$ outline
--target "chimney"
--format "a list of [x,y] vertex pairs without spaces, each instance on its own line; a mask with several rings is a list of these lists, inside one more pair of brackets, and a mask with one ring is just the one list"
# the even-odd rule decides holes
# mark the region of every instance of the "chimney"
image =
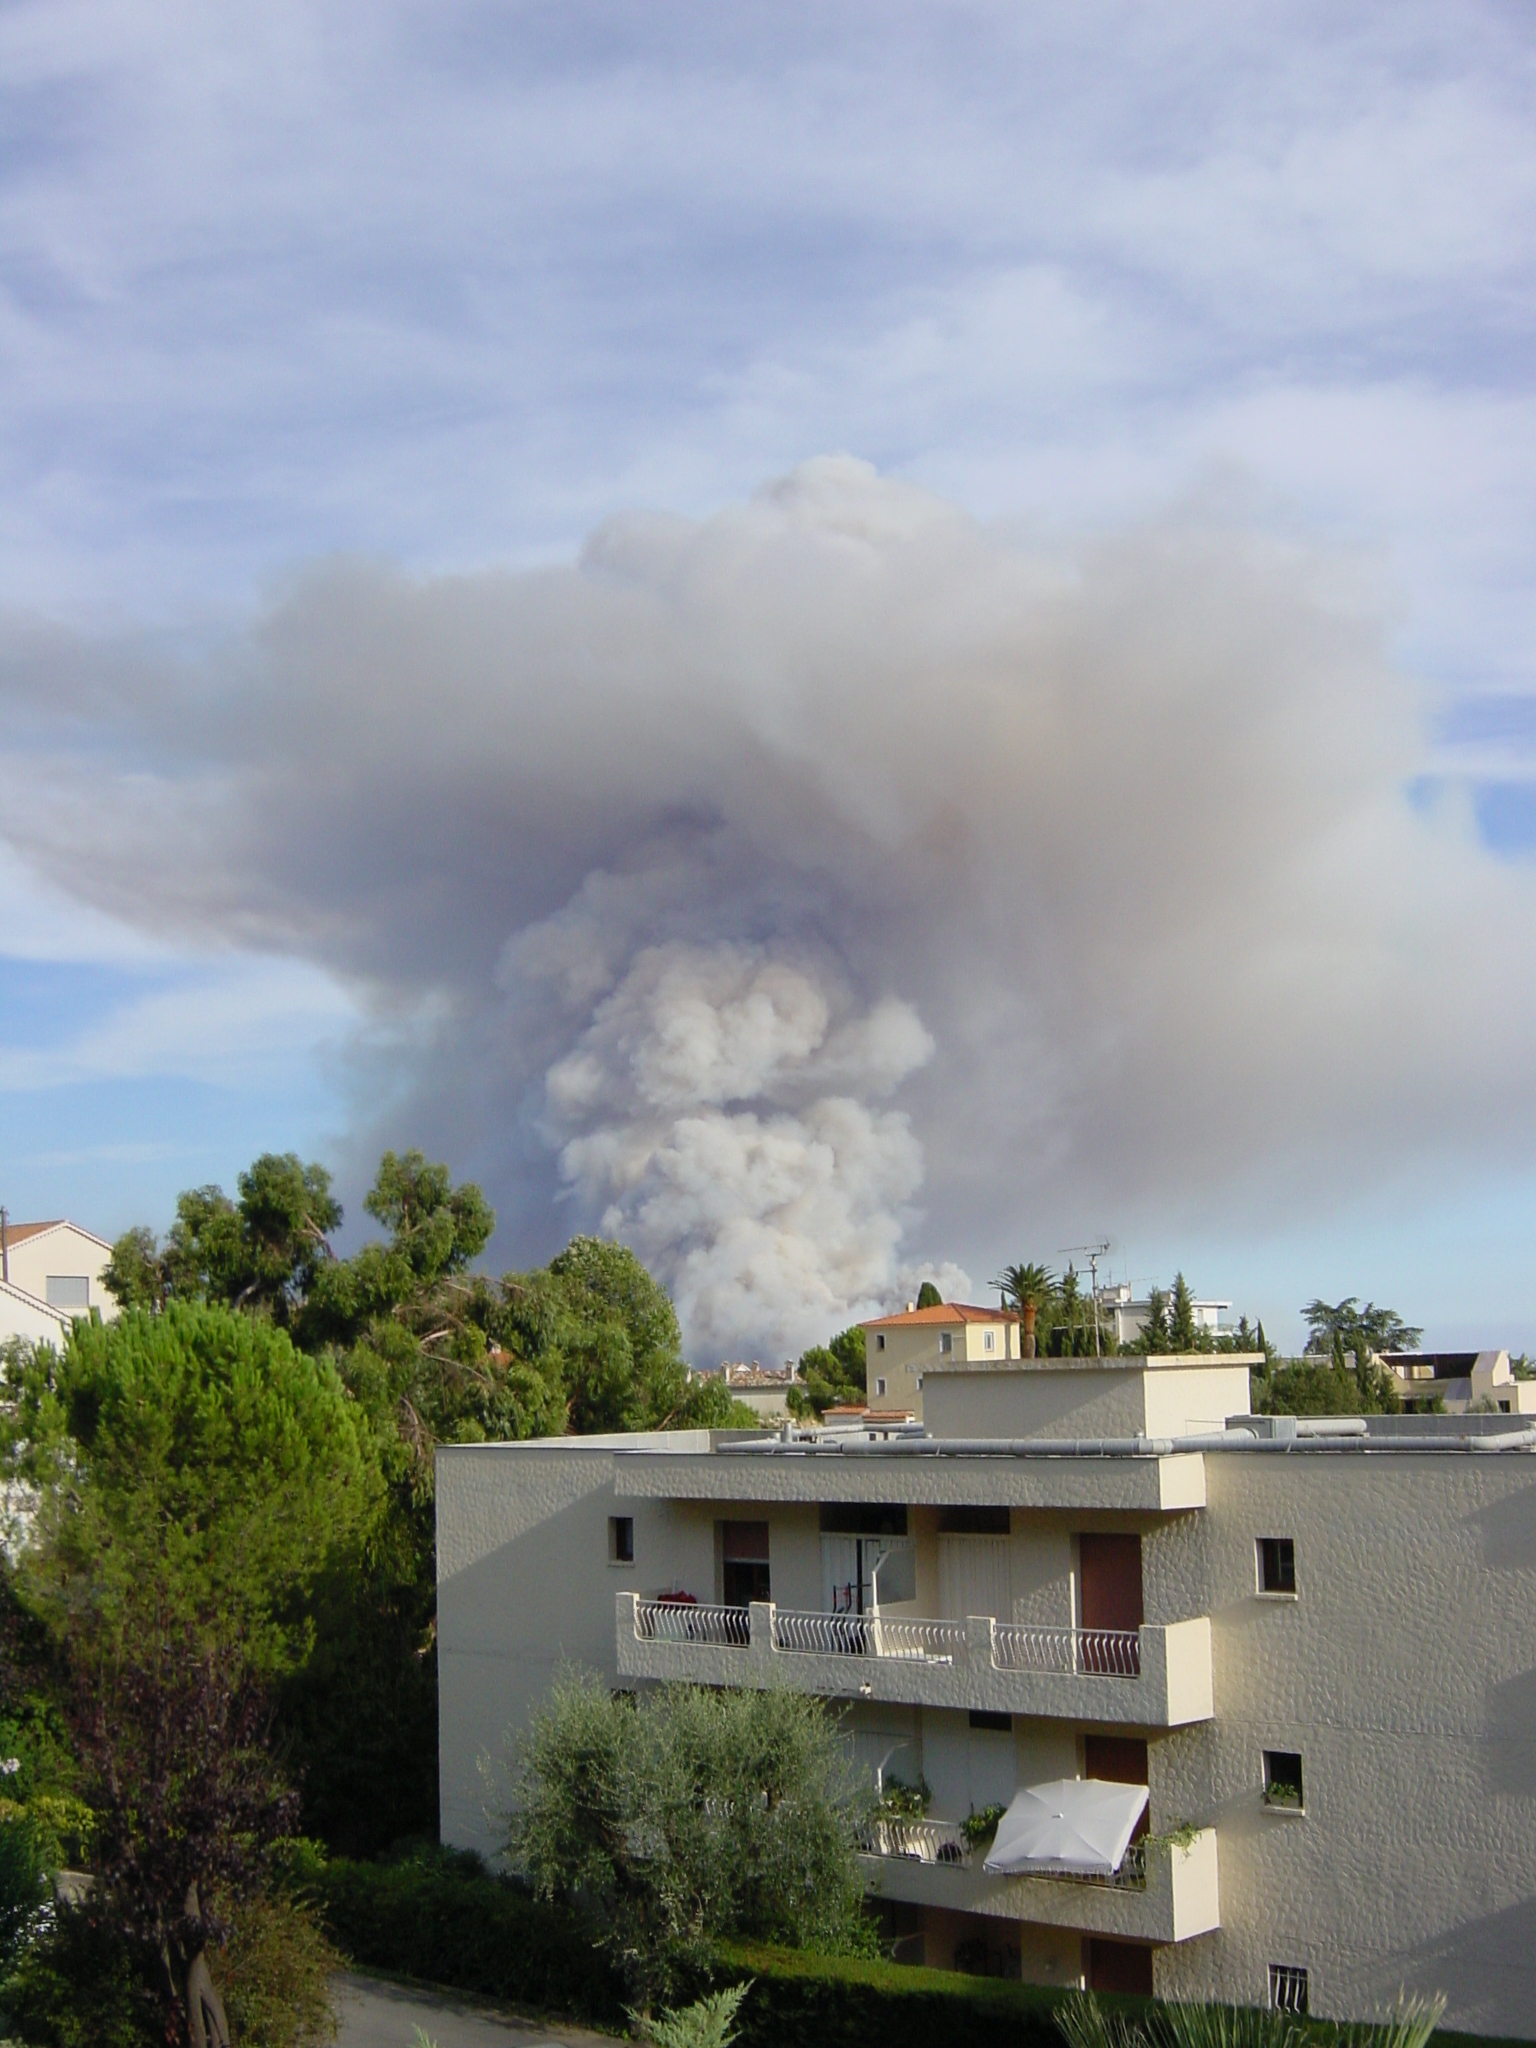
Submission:
[[915,1312],[916,1305],[914,1301],[909,1301],[906,1305],[906,1313],[911,1314]]

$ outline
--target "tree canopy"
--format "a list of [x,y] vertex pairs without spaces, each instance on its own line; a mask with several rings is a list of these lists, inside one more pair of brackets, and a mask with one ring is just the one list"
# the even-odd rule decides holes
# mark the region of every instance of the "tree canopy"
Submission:
[[1368,1301],[1362,1306],[1354,1295],[1332,1305],[1316,1297],[1302,1309],[1310,1332],[1305,1347],[1306,1354],[1329,1356],[1341,1362],[1345,1354],[1354,1353],[1358,1361],[1382,1352],[1418,1350],[1423,1333],[1421,1328],[1409,1325],[1394,1311]]
[[809,1347],[799,1358],[797,1373],[799,1384],[791,1387],[788,1399],[791,1412],[804,1419],[813,1415],[819,1418],[829,1406],[862,1404],[867,1401],[866,1338],[862,1326],[854,1325],[832,1336],[827,1345]]
[[595,1943],[610,1950],[643,2002],[667,1991],[679,1972],[706,1955],[711,1938],[733,1933],[823,1950],[869,1948],[856,1855],[856,1828],[869,1803],[849,1772],[834,1714],[821,1701],[787,1691],[718,1691],[675,1685],[617,1698],[593,1680],[567,1675],[529,1725],[517,1755],[514,1798],[506,1819],[506,1845],[514,1863],[544,1895],[570,1902],[586,1915]]
[[377,1447],[333,1366],[298,1353],[286,1333],[259,1319],[207,1304],[173,1301],[159,1316],[134,1308],[110,1324],[75,1322],[63,1352],[11,1346],[1,1368],[0,1452],[10,1476],[24,1482],[33,1503],[20,1583],[59,1627],[117,1641],[145,1624],[146,1601],[175,1625],[235,1639],[251,1667],[272,1673],[291,1667],[308,1648],[306,1597],[338,1555],[355,1553],[381,1496]]

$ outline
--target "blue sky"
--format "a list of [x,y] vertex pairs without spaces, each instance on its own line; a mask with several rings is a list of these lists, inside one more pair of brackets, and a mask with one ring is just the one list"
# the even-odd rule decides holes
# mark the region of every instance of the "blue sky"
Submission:
[[[440,591],[578,559],[615,518],[720,519],[808,460],[845,451],[1043,560],[1175,520],[1201,520],[1308,552],[1374,634],[1385,676],[1367,746],[1409,811],[1468,819],[1487,864],[1455,867],[1469,978],[1531,948],[1521,879],[1536,852],[1535,534],[1536,41],[1523,8],[1003,8],[274,6],[242,21],[180,6],[49,3],[0,10],[0,669],[9,736],[1,762],[11,917],[0,944],[0,1153],[13,1214],[69,1211],[101,1231],[166,1218],[177,1187],[232,1175],[257,1147],[294,1145],[333,1159],[355,1206],[369,1144],[421,1136],[487,1176],[510,1218],[506,1256],[541,1253],[599,1192],[564,1156],[521,1072],[494,1109],[445,1100],[443,1029],[466,1060],[504,947],[638,847],[648,824],[558,859],[520,848],[524,892],[431,953],[409,940],[413,849],[433,869],[436,826],[414,816],[394,840],[388,944],[361,921],[392,851],[337,832],[316,855],[322,889],[245,815],[241,772],[301,700],[251,681],[315,612],[305,593],[341,557]],[[1115,1237],[1138,1278],[1180,1261],[1284,1330],[1311,1291],[1375,1293],[1445,1336],[1536,1342],[1529,1282],[1534,1135],[1515,1096],[1492,1136],[1452,1090],[1433,1129],[1381,1106],[1322,1202],[1201,1201],[1172,1157],[1164,1197],[1084,1181],[1069,1228],[950,1193],[933,1060],[899,1084],[928,1165],[878,1213],[904,1218],[891,1264],[955,1261],[977,1283],[1018,1234]],[[852,1012],[881,994],[873,970],[830,917],[815,928]],[[743,934],[682,919],[675,903],[630,934],[725,946]],[[1428,1035],[1402,1101],[1432,1094],[1443,1042]],[[937,1032],[933,1001],[897,966],[888,987]],[[406,688],[430,728],[435,656],[425,651]],[[759,907],[749,937],[771,953],[791,936]],[[345,745],[375,713],[360,665]],[[358,791],[397,791],[410,742]],[[940,1032],[939,1062],[963,1095],[966,1056]],[[498,1154],[479,1135],[499,1119],[520,1135]],[[608,1028],[583,1018],[555,1053]],[[962,891],[941,915],[983,914]]]

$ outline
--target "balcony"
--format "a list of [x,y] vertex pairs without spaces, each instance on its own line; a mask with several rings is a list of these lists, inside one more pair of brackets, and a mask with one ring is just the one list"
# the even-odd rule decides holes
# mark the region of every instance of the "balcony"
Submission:
[[972,1850],[955,1824],[926,1820],[872,1822],[860,1850],[869,1890],[888,1898],[982,1914],[990,1917],[1154,1943],[1181,1942],[1220,1926],[1216,1831],[1207,1827],[1186,1847],[1152,1840],[1132,1845],[1118,1871],[1108,1877],[994,1876],[983,1870],[985,1850]]
[[970,1616],[966,1621],[796,1612],[763,1602],[745,1609],[642,1600],[625,1592],[616,1596],[617,1671],[623,1677],[682,1680],[711,1685],[784,1686],[826,1697],[1019,1714],[1141,1727],[1174,1727],[1212,1718],[1213,1707],[1210,1629],[1206,1616],[1131,1632],[1038,1628]]

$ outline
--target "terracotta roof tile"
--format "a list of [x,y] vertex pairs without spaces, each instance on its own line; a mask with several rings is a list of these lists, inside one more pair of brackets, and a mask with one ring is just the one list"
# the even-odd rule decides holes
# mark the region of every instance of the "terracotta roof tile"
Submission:
[[20,1223],[8,1222],[6,1226],[6,1237],[8,1245],[15,1245],[39,1234],[60,1227],[67,1219],[60,1218],[45,1221],[29,1223]]
[[862,1324],[863,1329],[904,1326],[937,1326],[973,1323],[1018,1323],[1018,1312],[993,1309],[958,1303],[949,1303],[873,1319]]

